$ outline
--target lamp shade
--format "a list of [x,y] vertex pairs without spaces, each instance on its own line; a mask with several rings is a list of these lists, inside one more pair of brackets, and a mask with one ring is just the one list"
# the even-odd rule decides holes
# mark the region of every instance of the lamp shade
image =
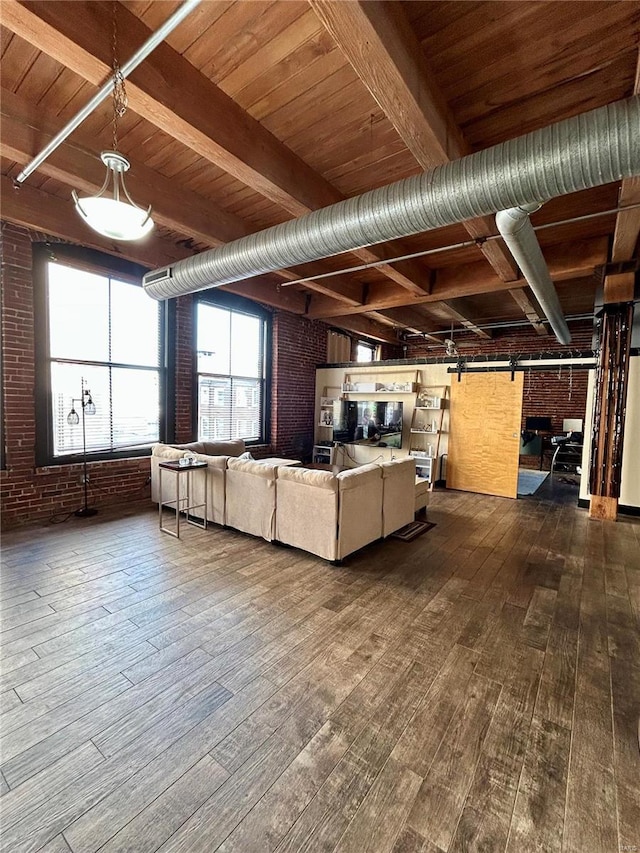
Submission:
[[[124,175],[130,169],[130,163],[119,151],[102,151],[101,159],[107,169],[105,180],[99,192],[94,196],[79,198],[74,189],[72,195],[77,212],[91,228],[102,235],[111,239],[126,241],[133,241],[143,238],[152,230],[154,224],[150,214],[152,208],[144,209],[136,205],[127,191]],[[112,183],[111,190],[107,190]]]
[[72,426],[79,424],[79,415],[73,407],[67,417],[67,423]]
[[106,197],[87,197],[75,199],[76,210],[90,227],[102,235],[111,239],[131,241],[140,239],[148,234],[153,228],[154,224],[148,210],[136,207],[126,202]]

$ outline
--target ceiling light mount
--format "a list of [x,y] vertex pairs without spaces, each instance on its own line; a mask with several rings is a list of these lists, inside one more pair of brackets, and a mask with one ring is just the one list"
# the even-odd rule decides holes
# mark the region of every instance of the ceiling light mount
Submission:
[[106,167],[116,173],[124,173],[130,169],[130,163],[126,157],[116,151],[103,151],[100,156],[100,158]]

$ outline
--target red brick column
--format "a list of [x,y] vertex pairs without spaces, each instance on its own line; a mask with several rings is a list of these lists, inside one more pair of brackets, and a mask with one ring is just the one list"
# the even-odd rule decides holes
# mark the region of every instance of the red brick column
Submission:
[[299,453],[304,445],[312,446],[314,434],[315,392],[315,370],[317,365],[327,360],[327,327],[324,323],[308,320],[299,316],[280,311],[273,315],[273,351],[271,417],[271,445],[276,456],[292,456]]
[[175,374],[176,406],[175,439],[176,443],[186,443],[197,438],[192,432],[193,428],[193,387],[195,366],[194,343],[194,302],[191,294],[178,299],[176,305],[176,361]]

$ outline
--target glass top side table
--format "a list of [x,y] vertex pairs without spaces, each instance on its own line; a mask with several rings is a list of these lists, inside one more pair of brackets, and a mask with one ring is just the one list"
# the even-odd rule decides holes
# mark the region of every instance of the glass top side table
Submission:
[[[192,460],[186,463],[180,460],[159,462],[159,530],[180,539],[180,512],[185,513],[187,523],[202,529],[207,529],[207,475],[208,465],[206,461]],[[196,504],[191,503],[192,482],[191,482],[193,471],[201,472],[204,478],[204,501]],[[175,499],[163,502],[162,479],[163,471],[170,471],[174,473],[175,487]],[[176,525],[175,531],[163,525],[163,507],[175,507]],[[202,523],[189,518],[189,511],[203,508],[203,519]],[[181,497],[181,479],[185,484],[185,494]]]

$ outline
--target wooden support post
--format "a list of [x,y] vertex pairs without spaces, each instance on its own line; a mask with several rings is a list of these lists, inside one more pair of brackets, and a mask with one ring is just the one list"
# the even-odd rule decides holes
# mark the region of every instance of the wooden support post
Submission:
[[634,276],[633,272],[606,276],[604,288],[604,302],[595,393],[595,405],[591,449],[590,490],[591,496],[589,514],[591,518],[615,521],[617,517],[624,432],[632,322],[633,316]]

